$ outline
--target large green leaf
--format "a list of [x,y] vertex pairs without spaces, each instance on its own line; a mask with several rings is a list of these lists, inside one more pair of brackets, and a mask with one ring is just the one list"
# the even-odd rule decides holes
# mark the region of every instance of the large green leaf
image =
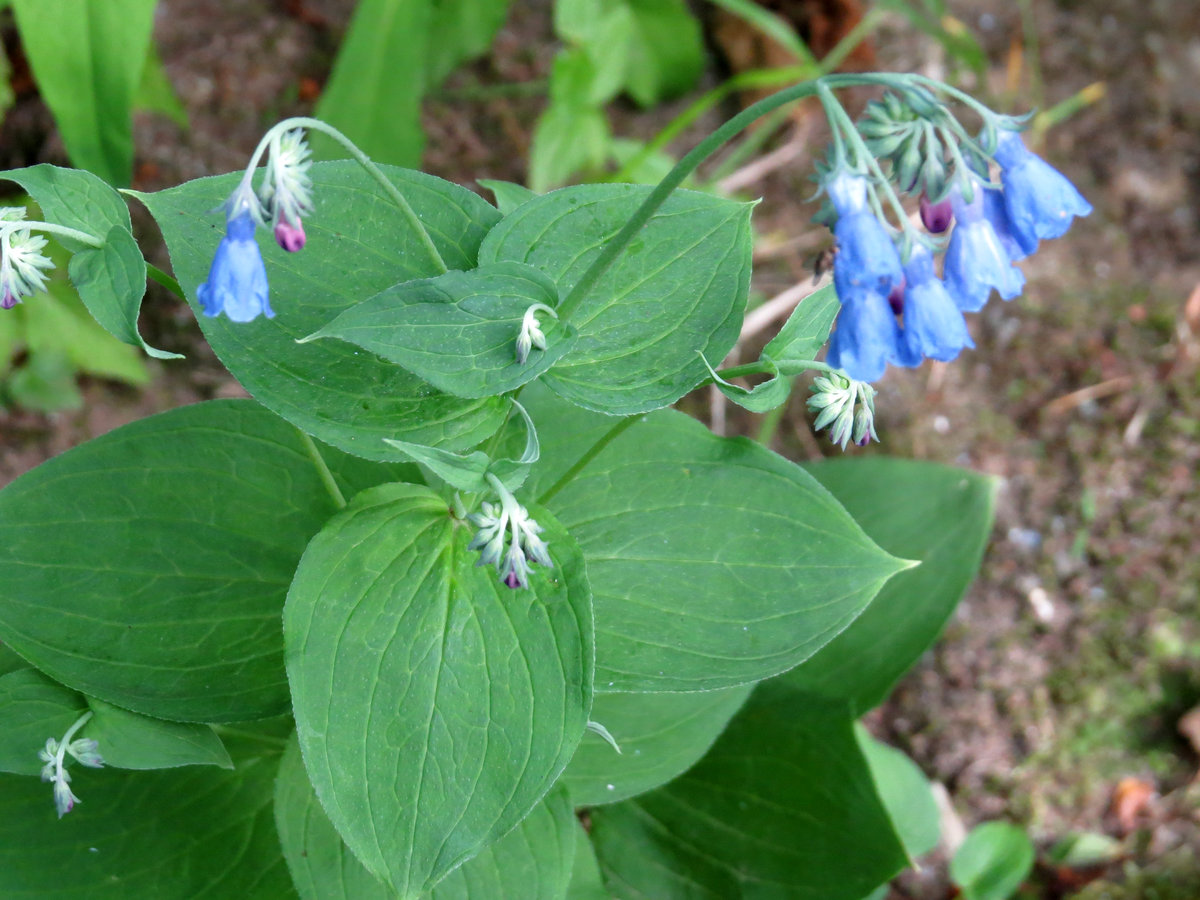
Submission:
[[191,765],[214,765],[229,769],[234,767],[228,753],[219,738],[210,726],[202,724],[163,721],[135,713],[90,697],[88,704],[94,714],[80,734],[98,742],[98,749],[106,765],[129,769],[157,769]]
[[0,676],[0,771],[21,775],[37,775],[44,766],[38,755],[48,738],[60,739],[76,720],[88,710],[83,697],[31,668],[21,668]]
[[54,0],[13,0],[22,46],[32,68],[40,92],[53,114],[67,152],[76,166],[90,170],[113,185],[128,185],[133,167],[132,107],[150,42],[156,0]]
[[654,793],[592,811],[592,836],[609,889],[621,900],[755,900],[762,898],[808,898],[812,900],[858,900],[902,868],[907,858],[872,784],[870,772],[856,742],[846,704],[825,704],[773,680],[760,686],[707,755],[687,773]]
[[465,548],[472,532],[452,517],[445,501],[424,487],[387,484],[362,494],[312,541],[296,573],[284,615],[287,662],[299,738],[311,779],[333,824],[366,868],[406,898],[417,896],[523,819],[561,773],[582,736],[590,705],[593,656],[590,600],[581,557],[573,540],[543,510],[530,510],[543,527],[556,568],[535,571],[531,590],[510,591]]
[[655,788],[684,772],[702,757],[749,695],[752,684],[722,690],[686,693],[598,693],[591,712],[591,719],[603,726],[620,747],[620,754],[598,734],[588,732],[562,777],[576,805],[589,806],[617,802]]
[[[196,287],[205,280],[220,237],[221,219],[209,212],[225,200],[240,176],[200,179],[157,194],[138,195],[154,214],[167,241],[176,275],[187,293],[207,338],[225,365],[261,403],[327,443],[369,459],[394,460],[402,457],[384,442],[385,437],[455,449],[471,446],[496,430],[507,409],[500,399],[464,400],[437,392],[411,373],[348,344],[324,340],[298,346],[295,341],[319,329],[344,310],[397,283],[438,274],[409,222],[356,163],[336,162],[312,166],[316,210],[305,222],[309,242],[301,253],[287,254],[263,236],[262,242],[276,317],[243,324],[201,315],[195,300]],[[422,173],[386,168],[387,174],[413,205],[450,269],[473,269],[483,234],[499,219],[499,213],[478,196],[458,186]]]
[[[644,412],[672,403],[708,376],[702,358],[721,361],[737,339],[748,290],[751,261],[750,205],[687,191],[676,191],[592,289],[569,321],[580,332],[575,348],[543,379],[555,392],[586,408],[617,415]],[[480,262],[519,261],[540,269],[556,282],[564,297],[651,190],[646,186],[607,184],[568,187],[528,201],[489,232],[480,250]]]
[[462,62],[486,53],[490,47],[494,36],[506,19],[510,0],[433,0],[433,7],[430,33],[435,39],[430,39],[425,50],[426,62],[425,80],[428,87],[435,87]]
[[534,348],[525,362],[519,362],[514,352],[526,311],[535,303],[554,309],[559,299],[555,285],[536,269],[509,261],[464,272],[454,271],[432,278],[399,284],[345,310],[311,338],[341,338],[406,368],[438,388],[459,397],[479,398],[511,391],[546,372],[572,345],[575,336],[544,310],[536,314],[548,346],[543,349]]
[[867,762],[878,793],[911,860],[915,860],[936,847],[941,837],[940,812],[928,781],[916,764],[903,752],[872,738],[864,727],[856,724],[855,731],[859,747]]
[[[562,900],[575,853],[574,832],[578,826],[564,790],[553,790],[515,829],[449,874],[429,895],[432,900]],[[302,764],[298,744],[293,740],[284,756],[276,786],[276,820],[283,849],[296,886],[303,900],[391,900],[396,894],[369,873],[349,851],[321,807]]]
[[[307,542],[336,509],[297,430],[251,401],[215,401],[166,412],[125,426],[44,463],[0,491],[0,638],[53,678],[90,695],[151,716],[190,721],[235,721],[281,713],[289,708],[279,619],[288,584]],[[329,450],[329,461],[337,472],[342,455]],[[392,468],[376,465],[379,481],[389,477]]]
[[[425,74],[429,49],[434,42],[429,38],[435,0],[363,0],[357,6],[331,74],[316,109],[315,116],[340,129],[368,155],[380,162],[408,166],[419,166],[425,138],[420,122],[420,104],[426,85]],[[326,136],[315,136],[314,151],[323,158],[348,156],[347,150]]]
[[922,462],[877,458],[824,462],[808,467],[808,471],[831,491],[879,546],[901,557],[920,560],[923,564],[892,579],[862,616],[811,659],[786,677],[805,691],[852,700],[860,714],[881,702],[897,681],[932,643],[975,576],[992,523],[995,481],[978,473]]
[[81,801],[69,815],[56,822],[50,786],[35,779],[10,775],[0,776],[0,895],[7,900],[231,900],[287,900],[295,897],[272,821],[272,791],[278,756],[244,760],[233,773],[205,766],[149,773],[79,769],[71,785]]
[[576,847],[574,863],[566,900],[611,900],[611,896],[604,886],[603,880],[591,841],[581,824],[577,824],[575,831],[576,839]]
[[71,279],[92,316],[111,334],[125,343],[142,348],[149,355],[159,358],[179,358],[178,354],[158,350],[145,343],[137,330],[137,321],[146,286],[146,264],[132,233],[129,213],[124,201],[113,188],[89,172],[43,164],[0,174],[1,178],[20,184],[39,205],[46,221],[85,232],[106,243],[97,249],[63,236],[54,237],[73,253],[68,269]]
[[[747,440],[719,438],[682,413],[664,410],[635,425],[606,447],[548,505],[584,549],[595,604],[598,691],[694,691],[729,687],[776,675],[809,658],[842,631],[867,607],[885,580],[908,565],[877,547],[825,489],[797,466]],[[538,473],[544,468],[557,477],[603,433],[603,420],[531,391],[524,395],[542,440],[542,459],[531,474],[530,491],[544,490],[549,479]]]

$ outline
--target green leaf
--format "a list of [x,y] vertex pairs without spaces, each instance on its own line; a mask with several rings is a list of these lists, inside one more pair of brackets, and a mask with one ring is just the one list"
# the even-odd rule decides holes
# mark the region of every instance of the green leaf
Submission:
[[810,660],[786,676],[793,684],[815,694],[852,700],[859,714],[882,702],[897,681],[935,640],[975,575],[991,528],[996,481],[988,477],[959,469],[921,462],[877,458],[823,462],[808,467],[808,471],[834,494],[872,539],[891,554],[921,561],[921,565],[890,580],[863,615]]
[[138,90],[133,103],[136,109],[161,114],[185,131],[190,127],[187,113],[166,72],[156,48],[152,42],[149,47]]
[[576,806],[593,806],[616,802],[643,793],[669,781],[688,769],[702,757],[749,695],[752,684],[722,690],[688,693],[604,693],[596,695],[591,714],[592,720],[604,726],[621,748],[620,754],[600,736],[588,731],[562,777]]
[[[366,154],[378,162],[407,166],[419,166],[425,139],[420,123],[421,98],[426,88],[425,70],[431,63],[428,49],[434,42],[428,38],[434,16],[434,0],[363,0],[357,6],[328,81],[317,104],[315,116],[341,130]],[[347,150],[326,136],[314,134],[312,144],[315,156],[326,159],[348,156]]]
[[205,766],[145,773],[76,768],[71,786],[81,800],[70,814],[56,822],[50,786],[36,779],[0,775],[0,895],[9,900],[33,900],[153,898],[157,900],[284,900],[295,897],[272,821],[271,799],[278,756],[244,760],[233,773]]
[[[0,639],[53,678],[90,695],[151,716],[188,721],[227,722],[270,716],[289,709],[279,618],[288,585],[307,542],[336,510],[296,429],[250,401],[214,401],[167,412],[127,425],[48,461],[0,490]],[[328,450],[329,462],[337,476],[341,454]],[[391,467],[375,466],[381,481],[392,476]]]
[[[553,790],[515,829],[452,872],[430,892],[430,900],[558,900],[563,897],[575,850],[573,835],[578,826],[564,790]],[[374,878],[348,850],[320,805],[303,766],[298,743],[293,739],[285,752],[276,786],[276,821],[284,854],[302,900],[390,900],[396,895],[383,883]]]
[[611,900],[611,896],[605,888],[597,859],[590,839],[581,824],[577,822],[575,829],[576,849],[571,879],[565,900]]
[[454,69],[462,63],[487,52],[497,31],[503,25],[508,13],[509,0],[434,0],[430,30],[431,39],[428,40],[425,79],[428,86],[436,86]]
[[150,42],[156,0],[86,0],[71,3],[40,0],[12,0],[22,44],[42,96],[53,113],[64,144],[73,163],[118,186],[129,185],[133,164],[132,107]]
[[429,469],[438,477],[457,490],[472,493],[482,492],[490,488],[486,478],[490,463],[488,456],[480,450],[465,454],[457,454],[443,450],[410,443],[389,440],[385,442],[400,451],[408,458]]
[[892,821],[909,857],[913,860],[933,850],[941,839],[940,813],[927,779],[914,762],[901,751],[876,740],[860,725],[856,725],[855,732],[858,745],[867,762],[878,793]]
[[506,181],[490,179],[476,179],[479,185],[493,193],[497,207],[503,215],[507,215],[525,202],[538,196],[535,192],[521,185]]
[[[750,205],[688,191],[676,191],[602,277],[570,319],[580,334],[574,349],[544,379],[549,387],[574,403],[596,411],[622,415],[648,411],[672,403],[708,376],[702,358],[722,360],[737,339],[748,290],[751,259]],[[564,296],[651,190],[644,186],[609,184],[567,188],[530,200],[490,231],[479,252],[482,263],[515,260],[537,267],[555,281]]]
[[19,775],[34,776],[39,774],[44,763],[37,755],[44,747],[48,738],[59,740],[77,719],[87,711],[87,704],[81,695],[48,678],[34,668],[18,668],[0,677],[0,771]]
[[[733,687],[783,672],[813,655],[858,617],[889,577],[909,565],[878,548],[826,490],[799,467],[743,438],[719,438],[682,413],[663,411],[634,426],[607,447],[548,505],[584,550],[596,610],[597,691],[691,691]],[[534,469],[533,490],[543,489],[547,479],[535,478],[544,463],[556,471],[575,462],[590,444],[594,430],[580,427],[587,415],[558,415],[562,405],[527,391],[528,406],[541,434],[543,461]]]
[[301,562],[283,614],[287,662],[299,738],[311,779],[333,824],[365,867],[407,899],[418,895],[523,820],[562,771],[582,736],[591,700],[592,623],[583,563],[573,540],[545,511],[533,508],[557,568],[535,571],[531,590],[510,591],[465,548],[472,534],[450,515],[444,501],[424,487],[388,484],[361,494],[312,541]]
[[625,78],[625,88],[640,106],[649,107],[682,94],[693,87],[703,71],[705,62],[704,41],[699,22],[692,14],[683,0],[627,0],[633,19],[632,39]]
[[160,769],[191,765],[212,765],[232,770],[233,764],[222,742],[210,726],[153,719],[109,704],[91,697],[87,702],[94,714],[81,733],[83,737],[97,740],[105,765],[127,769]]
[[[176,275],[186,291],[207,338],[221,360],[256,399],[307,432],[347,452],[377,460],[400,460],[401,454],[383,442],[387,438],[457,450],[472,446],[496,431],[507,411],[507,402],[497,398],[467,401],[434,391],[416,376],[349,344],[324,340],[298,346],[294,340],[312,333],[347,308],[395,284],[437,274],[410,224],[356,163],[339,162],[312,166],[316,212],[304,222],[309,239],[302,253],[286,254],[264,235],[262,244],[277,317],[241,324],[201,315],[195,288],[205,280],[220,237],[221,219],[209,213],[226,199],[241,175],[196,180],[161,193],[137,195],[154,214],[166,239]],[[407,197],[451,269],[474,269],[480,240],[500,216],[486,201],[463,188],[422,173],[386,168],[387,175]]]
[[27,667],[28,663],[7,645],[0,643],[0,675],[4,675],[10,672]]
[[341,338],[403,367],[447,393],[474,400],[511,391],[547,372],[573,345],[575,335],[544,310],[537,314],[548,345],[545,349],[534,348],[523,365],[516,360],[515,349],[526,311],[535,303],[554,308],[559,301],[556,285],[538,270],[515,262],[488,265],[469,271],[452,271],[433,278],[404,282],[350,307],[306,339]]
[[538,121],[532,137],[528,178],[530,187],[539,194],[565,183],[576,173],[599,171],[608,159],[611,137],[608,122],[598,100],[592,96],[595,73],[593,62],[583,50],[573,49],[559,53],[555,59],[551,79],[551,102]]
[[1035,856],[1034,846],[1024,831],[1008,823],[999,821],[985,823],[973,829],[951,859],[949,870],[951,879],[961,890],[965,900],[1006,900],[1014,895],[1032,870]]
[[31,354],[23,366],[19,367],[9,376],[7,389],[16,404],[27,409],[50,413],[50,412],[82,409],[83,399],[75,380],[76,370],[67,355],[59,350],[49,350]]
[[774,681],[761,685],[706,756],[687,773],[654,793],[592,811],[592,836],[609,889],[621,900],[702,900],[757,900],[761,898],[803,897],[824,900],[858,900],[905,865],[905,855],[872,784],[867,765],[856,744],[849,714],[844,704],[824,704]]
[[182,357],[178,354],[158,350],[145,343],[137,329],[137,321],[146,286],[146,270],[144,258],[132,234],[129,213],[121,196],[101,179],[87,172],[43,164],[2,173],[3,179],[18,183],[40,205],[45,221],[83,231],[105,242],[101,248],[90,247],[70,238],[55,236],[73,254],[68,269],[71,278],[90,313],[105,330],[123,342],[139,347],[150,356],[165,359]]
[[48,291],[32,302],[22,304],[26,340],[30,353],[62,351],[75,369],[89,374],[120,380],[128,384],[140,386],[148,384],[151,377],[140,354],[131,346],[115,339],[88,315],[65,279],[53,279],[46,284]]
[[840,305],[832,283],[805,298],[798,304],[781,330],[765,347],[762,355],[777,363],[794,360],[813,360],[827,340]]
[[716,387],[729,399],[751,412],[762,413],[777,407],[786,401],[791,392],[791,377],[780,377],[778,370],[770,360],[766,360],[771,378],[751,388],[746,388],[722,379],[713,367],[705,360],[705,364]]

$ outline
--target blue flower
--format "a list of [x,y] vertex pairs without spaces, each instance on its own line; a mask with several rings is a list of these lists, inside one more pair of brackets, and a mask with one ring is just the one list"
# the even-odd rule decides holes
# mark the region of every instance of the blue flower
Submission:
[[1038,240],[1060,237],[1068,230],[1074,217],[1089,215],[1093,208],[1066,177],[1026,148],[1018,133],[1011,131],[1001,131],[995,157],[1001,168],[1001,180],[1004,187],[1004,201],[1013,233],[1023,246],[1036,246]]
[[840,301],[845,304],[867,294],[879,294],[885,297],[902,281],[903,276],[898,252],[885,227],[874,214],[867,202],[867,181],[863,176],[842,172],[829,180],[825,186],[838,216],[834,229],[838,252],[834,259],[834,273],[835,287]]
[[205,315],[215,317],[223,313],[232,321],[241,323],[250,322],[262,314],[269,318],[274,316],[268,301],[268,282],[264,263],[255,237],[256,221],[250,210],[236,201],[236,195],[231,200],[226,233],[215,253],[207,281],[200,286],[197,293]]
[[992,188],[983,188],[983,215],[992,226],[1009,257],[1014,262],[1025,258],[1036,251],[1038,243],[1037,238],[1029,242],[1027,235],[1014,232],[1008,214],[1002,191]]
[[873,292],[857,294],[850,302],[843,301],[830,343],[826,361],[829,365],[843,370],[855,381],[873,382],[883,376],[887,362],[897,359],[899,331],[894,314],[885,295]]
[[942,281],[934,275],[932,254],[924,245],[916,244],[904,269],[906,281],[903,298],[903,324],[896,362],[903,366],[914,367],[920,365],[924,358],[948,361],[955,359],[963,347],[974,348],[963,315],[954,302]]
[[993,287],[1007,301],[1021,294],[1025,281],[1023,273],[1014,266],[996,231],[984,214],[983,188],[976,184],[972,202],[966,203],[957,187],[950,195],[956,222],[945,257],[944,272],[946,286],[961,311],[974,312],[984,308]]

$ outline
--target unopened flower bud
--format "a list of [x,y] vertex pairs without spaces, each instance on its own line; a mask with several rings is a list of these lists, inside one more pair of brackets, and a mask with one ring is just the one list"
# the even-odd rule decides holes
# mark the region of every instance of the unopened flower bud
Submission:
[[933,234],[942,234],[949,228],[953,220],[953,211],[951,201],[947,198],[938,203],[931,202],[927,194],[923,193],[920,198],[920,214],[922,222],[928,231]]
[[279,246],[286,251],[292,253],[299,251],[305,246],[306,236],[302,223],[298,219],[294,224],[282,218],[274,226],[274,236]]

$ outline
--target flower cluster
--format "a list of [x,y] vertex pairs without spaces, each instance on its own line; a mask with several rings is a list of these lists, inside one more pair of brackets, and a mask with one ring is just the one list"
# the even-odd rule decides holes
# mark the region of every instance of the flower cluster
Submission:
[[547,340],[537,318],[537,312],[546,312],[553,318],[557,318],[557,312],[552,308],[542,303],[535,303],[528,308],[523,317],[521,329],[516,342],[515,355],[518,364],[524,365],[531,351],[534,347],[544,351],[547,346]]
[[[1007,301],[1021,294],[1026,280],[1014,263],[1036,251],[1040,240],[1062,236],[1076,216],[1086,216],[1092,208],[1064,176],[1027,149],[1015,129],[993,126],[994,146],[985,137],[953,149],[958,164],[947,177],[943,167],[908,157],[911,144],[885,147],[903,155],[903,165],[893,163],[893,175],[901,178],[901,189],[941,189],[945,196],[922,192],[919,215],[929,234],[912,234],[906,219],[899,246],[881,212],[875,192],[881,181],[840,159],[828,170],[822,183],[832,206],[837,251],[834,261],[834,284],[842,307],[826,358],[831,366],[843,369],[853,380],[876,381],[889,363],[913,368],[927,359],[948,361],[973,345],[962,313],[982,310],[993,290]],[[935,272],[936,235],[951,229],[940,279]],[[993,185],[984,173],[990,158],[1000,171],[1000,185]],[[937,143],[935,156],[946,151]]]
[[232,321],[241,323],[254,321],[260,314],[272,319],[266,271],[255,233],[259,224],[270,224],[279,246],[290,253],[303,249],[306,239],[301,217],[312,210],[311,181],[308,175],[310,153],[301,130],[270,132],[260,148],[270,145],[270,155],[261,189],[256,192],[253,183],[258,157],[257,153],[241,181],[224,205],[226,216],[226,233],[215,253],[208,278],[198,289],[198,298],[205,314],[213,318],[223,313]]
[[808,399],[807,407],[817,415],[813,430],[819,431],[828,425],[830,439],[844,450],[851,441],[860,446],[864,446],[872,440],[879,440],[874,426],[875,406],[875,389],[866,382],[853,380],[836,371],[815,378],[810,388],[815,395]]
[[21,207],[7,207],[0,210],[0,308],[7,310],[16,306],[24,298],[44,289],[46,280],[45,271],[53,267],[52,261],[42,253],[47,242],[45,238],[31,233],[30,229],[22,223],[26,212]]
[[477,566],[495,565],[503,583],[511,589],[528,588],[531,563],[550,568],[554,567],[546,544],[539,536],[543,529],[515,499],[497,481],[500,504],[484,502],[479,511],[468,518],[478,529],[467,549],[481,551]]
[[65,767],[65,758],[68,754],[82,765],[92,768],[104,767],[104,760],[98,752],[98,742],[91,739],[72,740],[73,736],[91,717],[92,713],[88,712],[79,718],[68,730],[61,741],[51,738],[47,739],[45,746],[38,754],[44,765],[40,773],[42,781],[52,782],[55,806],[59,819],[71,811],[79,800],[70,787],[71,776]]

